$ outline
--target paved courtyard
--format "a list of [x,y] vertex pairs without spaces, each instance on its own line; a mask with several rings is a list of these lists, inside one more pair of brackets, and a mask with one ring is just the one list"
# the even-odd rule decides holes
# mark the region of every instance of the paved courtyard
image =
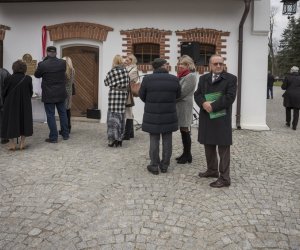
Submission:
[[48,133],[46,124],[34,123],[34,136],[27,140],[28,147],[25,151],[8,152],[4,146],[0,146],[0,249],[172,249],[300,249],[300,125],[297,131],[284,127],[284,110],[282,106],[281,90],[275,87],[275,99],[267,101],[267,122],[271,130],[261,132],[245,130],[235,130],[232,150],[231,172],[232,184],[229,188],[211,189],[208,184],[214,179],[201,179],[197,177],[199,171],[205,170],[205,159],[203,147],[197,143],[197,128],[192,129],[192,142],[193,164],[183,165],[176,164],[175,157],[181,153],[181,140],[178,132],[174,134],[174,147],[171,165],[168,173],[155,176],[147,172],[146,167],[149,161],[148,152],[148,134],[138,130],[134,139],[124,143],[122,148],[107,148],[105,124],[81,122],[74,122],[70,140],[52,144],[44,143]]

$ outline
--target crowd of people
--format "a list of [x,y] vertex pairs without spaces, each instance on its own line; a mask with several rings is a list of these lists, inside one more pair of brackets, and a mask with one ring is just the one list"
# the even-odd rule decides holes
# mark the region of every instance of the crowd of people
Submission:
[[[178,164],[192,163],[190,130],[193,116],[193,103],[194,99],[200,108],[199,131],[198,142],[204,144],[207,162],[207,171],[199,174],[199,178],[218,178],[209,186],[219,188],[231,185],[230,174],[230,146],[232,142],[231,108],[236,96],[237,78],[224,70],[224,59],[219,55],[213,55],[210,59],[211,72],[200,77],[197,90],[195,91],[197,80],[194,62],[189,56],[185,55],[179,58],[176,77],[168,72],[168,62],[162,58],[157,58],[152,61],[153,73],[145,76],[140,85],[139,98],[145,103],[142,126],[143,131],[149,133],[149,154],[150,160],[147,170],[154,175],[167,172],[169,167],[172,153],[172,133],[180,129],[183,147],[183,153],[176,158]],[[108,72],[104,81],[105,86],[109,87],[108,102],[107,127],[108,147],[122,147],[122,141],[130,139],[133,123],[132,105],[134,105],[131,90],[131,85],[139,80],[135,56],[129,55],[124,62],[120,55],[116,55],[113,60],[112,69]],[[160,153],[160,139],[162,148]]]
[[[192,163],[191,142],[191,128],[193,117],[193,101],[200,107],[199,120],[198,139],[199,143],[204,145],[207,166],[207,170],[198,174],[199,178],[217,178],[209,185],[216,188],[227,187],[231,185],[230,172],[230,147],[232,143],[232,105],[236,97],[237,85],[237,77],[225,71],[224,59],[219,55],[212,55],[209,62],[210,72],[200,76],[198,81],[196,70],[193,59],[186,55],[180,56],[177,66],[177,76],[169,73],[167,60],[158,57],[152,61],[153,73],[147,75],[140,81],[137,64],[137,60],[134,55],[130,54],[124,60],[121,55],[117,55],[113,58],[112,67],[104,79],[104,84],[108,89],[107,132],[108,147],[122,147],[122,141],[134,138],[134,128],[133,124],[134,116],[132,107],[135,105],[134,96],[138,96],[145,104],[142,125],[142,131],[149,133],[149,151],[150,161],[146,169],[152,174],[167,173],[172,155],[172,134],[179,130],[181,134],[183,153],[175,159],[178,164]],[[44,105],[50,135],[44,140],[49,143],[57,143],[59,134],[64,140],[68,140],[71,132],[71,116],[72,96],[75,92],[74,87],[75,71],[70,57],[57,58],[56,47],[50,45],[47,49],[47,56],[38,65],[34,74],[35,78],[42,78],[42,101]],[[12,76],[6,69],[0,69],[0,107],[1,143],[8,143],[8,150],[16,150],[15,138],[20,138],[19,149],[26,149],[25,138],[33,135],[33,124],[31,100],[33,93],[32,78],[26,74],[27,67],[25,62],[18,60],[12,64]],[[290,127],[291,119],[291,109],[293,112],[292,127],[295,131],[298,123],[300,103],[299,99],[300,83],[299,68],[294,66],[289,74],[283,81],[282,89],[286,90],[283,96],[286,109],[286,125]],[[273,98],[273,93],[270,82],[274,82],[269,73],[267,96]],[[55,116],[55,108],[58,112],[60,129],[58,132]],[[160,150],[160,140],[162,140],[162,150]],[[138,90],[132,88],[137,86]]]
[[[34,75],[37,78],[42,78],[41,89],[42,87],[42,100],[47,118],[47,122],[50,132],[48,137],[45,141],[51,143],[57,143],[59,132],[64,140],[68,140],[71,129],[71,114],[72,96],[74,88],[74,83],[75,71],[70,57],[65,57],[62,59],[57,58],[57,52],[55,46],[49,46],[47,49],[47,56],[39,63]],[[25,62],[18,60],[12,64],[12,76],[6,69],[1,69],[0,73],[1,79],[0,105],[1,143],[4,144],[8,142],[8,150],[16,151],[16,145],[15,140],[20,138],[19,149],[22,150],[26,148],[25,142],[25,138],[33,135],[33,128],[32,105],[31,99],[33,94],[32,76],[26,75],[27,67]],[[58,112],[60,121],[60,131],[57,130],[55,115],[55,106]]]

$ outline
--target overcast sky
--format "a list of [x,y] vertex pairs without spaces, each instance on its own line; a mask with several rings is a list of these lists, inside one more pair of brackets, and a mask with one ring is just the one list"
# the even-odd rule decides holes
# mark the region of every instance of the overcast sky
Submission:
[[[275,20],[274,32],[273,36],[278,40],[282,39],[281,38],[281,35],[283,31],[287,26],[288,22],[288,19],[286,15],[282,15],[282,11],[283,3],[282,4],[281,0],[270,0],[271,2],[271,6],[274,6],[278,8],[277,15],[276,13]],[[296,16],[298,17],[300,12],[299,1],[298,3],[298,7]]]

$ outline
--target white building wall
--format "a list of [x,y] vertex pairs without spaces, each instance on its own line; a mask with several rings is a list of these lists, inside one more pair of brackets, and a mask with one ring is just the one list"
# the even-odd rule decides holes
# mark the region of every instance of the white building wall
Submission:
[[[113,56],[117,54],[122,54],[123,43],[120,30],[139,28],[154,28],[172,31],[172,35],[166,37],[170,38],[170,53],[165,55],[170,57],[169,62],[172,67],[173,73],[177,62],[178,52],[178,38],[175,33],[176,30],[199,28],[210,28],[230,32],[226,45],[226,62],[229,72],[237,75],[238,43],[238,26],[244,10],[244,0],[230,0],[185,0],[183,9],[183,2],[178,0],[155,1],[131,1],[94,2],[44,3],[28,3],[0,4],[0,24],[10,26],[11,30],[7,31],[4,43],[4,67],[10,69],[13,61],[21,58],[26,53],[30,53],[36,61],[41,59],[41,29],[43,25],[52,25],[67,22],[76,22],[80,21],[101,24],[111,27],[115,30],[108,33],[107,40],[103,42],[84,40],[67,40],[54,43],[59,50],[64,46],[78,44],[88,44],[99,48],[99,107],[102,112],[101,122],[106,122],[107,98],[108,89],[104,86],[103,82],[105,75],[110,69]],[[266,33],[254,34],[253,29],[253,22],[254,12],[248,16],[245,26],[242,105],[242,111],[241,122],[242,128],[261,129],[266,129],[266,95],[267,47]],[[135,118],[141,123],[143,111],[143,104],[136,98],[136,104],[134,108]],[[268,16],[268,6],[261,4],[259,17],[263,14]],[[262,30],[265,30],[265,21],[261,19],[255,23],[256,30],[263,26]],[[235,125],[236,104],[233,106],[233,125]],[[39,81],[34,78],[34,84],[38,85]],[[262,12],[262,8],[267,9]],[[51,45],[50,40],[47,45]],[[255,0],[259,2],[263,0]]]

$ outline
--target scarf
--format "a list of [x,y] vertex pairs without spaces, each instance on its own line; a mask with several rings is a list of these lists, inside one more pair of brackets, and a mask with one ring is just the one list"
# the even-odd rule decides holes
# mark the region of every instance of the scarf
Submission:
[[177,77],[180,79],[185,76],[189,74],[190,73],[191,73],[189,69],[185,69],[181,71],[180,71],[177,73]]

